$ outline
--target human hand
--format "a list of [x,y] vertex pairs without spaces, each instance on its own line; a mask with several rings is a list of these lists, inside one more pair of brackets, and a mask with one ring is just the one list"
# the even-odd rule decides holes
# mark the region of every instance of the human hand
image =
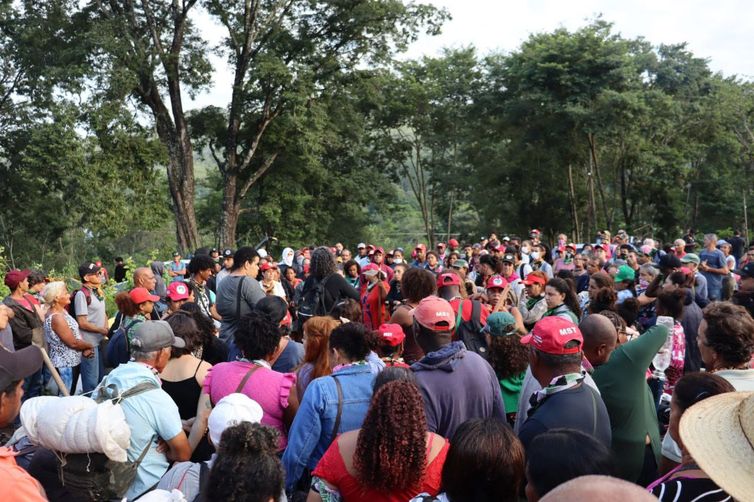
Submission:
[[162,438],[158,438],[156,451],[159,453],[165,454],[165,453],[169,452],[169,446],[166,441],[165,442]]

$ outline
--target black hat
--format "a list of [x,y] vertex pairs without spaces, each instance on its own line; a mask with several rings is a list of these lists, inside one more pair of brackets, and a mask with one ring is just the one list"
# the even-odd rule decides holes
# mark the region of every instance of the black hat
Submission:
[[10,352],[0,347],[0,389],[6,389],[12,382],[23,379],[33,374],[41,368],[43,363],[42,355],[39,348],[33,345],[13,352]]
[[210,253],[213,253],[218,252],[218,249],[213,247],[213,248],[210,249]]
[[86,275],[95,274],[101,269],[101,267],[92,262],[84,262],[79,268],[79,275],[82,280]]
[[743,266],[742,268],[734,270],[733,273],[738,275],[744,278],[754,278],[754,262],[750,262]]
[[672,254],[665,254],[660,258],[659,263],[655,266],[659,268],[676,269],[682,267],[682,264],[680,260],[676,255]]
[[502,258],[501,262],[506,262],[510,263],[515,264],[515,256],[512,254],[505,254]]
[[227,248],[223,250],[222,255],[224,258],[228,258],[233,257],[234,253],[233,249]]

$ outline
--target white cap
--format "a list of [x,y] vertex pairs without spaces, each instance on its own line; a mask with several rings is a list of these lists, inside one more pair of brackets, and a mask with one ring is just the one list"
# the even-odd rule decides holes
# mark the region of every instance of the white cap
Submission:
[[263,409],[258,403],[244,394],[238,393],[232,393],[222,398],[215,406],[209,416],[208,421],[209,436],[212,442],[215,446],[219,445],[222,434],[226,428],[244,422],[259,423],[263,416]]
[[265,258],[269,255],[268,254],[264,248],[261,248],[257,250],[257,252],[260,257],[261,258]]

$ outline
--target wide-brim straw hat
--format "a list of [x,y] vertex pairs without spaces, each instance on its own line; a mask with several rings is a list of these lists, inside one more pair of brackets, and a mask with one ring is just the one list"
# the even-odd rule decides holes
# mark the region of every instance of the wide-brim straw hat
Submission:
[[684,412],[680,422],[680,434],[684,446],[702,470],[721,488],[734,498],[741,501],[754,500],[754,392],[729,392],[710,397],[699,402]]

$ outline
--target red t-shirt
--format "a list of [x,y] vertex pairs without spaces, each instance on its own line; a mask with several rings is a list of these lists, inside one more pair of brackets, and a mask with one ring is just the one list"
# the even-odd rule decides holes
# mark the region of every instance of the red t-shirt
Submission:
[[[386,313],[385,299],[390,289],[389,283],[383,281],[368,291],[364,286],[361,299],[364,323],[367,328],[372,331],[377,330],[381,324],[386,323],[390,316]],[[384,292],[379,291],[382,286]]]
[[[472,312],[472,300],[468,299],[463,300],[463,305],[461,313],[461,322],[470,321]],[[483,327],[487,324],[487,319],[490,314],[490,306],[483,304],[480,313],[480,322]],[[462,299],[457,297],[449,302],[456,316],[458,315],[458,307]],[[454,331],[453,339],[456,339]]]
[[[383,493],[365,489],[358,480],[349,473],[340,452],[337,440],[332,443],[318,463],[312,474],[326,481],[337,488],[343,500],[350,502],[404,502],[411,499],[419,493],[426,492],[433,496],[439,493],[441,485],[441,473],[447,454],[450,442],[444,438],[445,443],[440,451],[427,467],[425,474],[418,491],[414,490],[390,493]],[[426,452],[431,451],[431,443]],[[434,437],[434,442],[441,438]]]

